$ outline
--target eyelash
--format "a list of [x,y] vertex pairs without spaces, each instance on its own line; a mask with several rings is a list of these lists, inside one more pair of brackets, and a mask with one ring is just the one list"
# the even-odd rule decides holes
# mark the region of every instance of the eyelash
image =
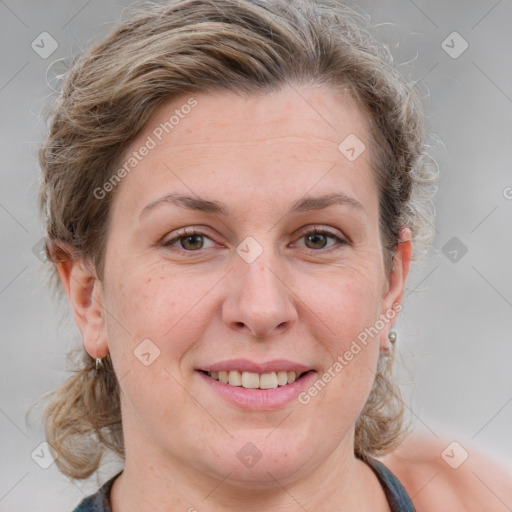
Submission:
[[[194,228],[186,228],[179,232],[178,232],[176,236],[170,240],[163,242],[162,245],[170,248],[175,243],[190,236],[199,236],[209,238],[206,234]],[[324,235],[336,241],[338,246],[348,245],[348,242],[326,228],[322,228],[314,227],[312,230],[304,232],[299,238],[300,239],[308,235]],[[185,253],[189,256],[193,256],[196,253],[200,252],[203,249],[189,250],[179,247],[175,247],[174,250]],[[341,247],[335,247],[334,245],[328,248],[322,248],[317,250],[305,248],[314,252],[325,252],[338,249]]]

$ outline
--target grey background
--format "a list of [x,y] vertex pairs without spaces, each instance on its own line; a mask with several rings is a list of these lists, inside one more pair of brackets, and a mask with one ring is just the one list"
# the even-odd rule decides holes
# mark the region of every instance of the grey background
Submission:
[[[401,359],[400,376],[410,415],[426,433],[471,446],[472,442],[489,453],[512,460],[512,340],[512,275],[510,269],[512,251],[512,164],[512,38],[511,34],[512,4],[507,1],[454,1],[387,0],[376,2],[363,1],[356,4],[369,13],[393,51],[396,65],[412,80],[422,83],[428,128],[442,175],[436,205],[438,214],[435,246],[429,260],[410,277],[405,304],[398,326]],[[39,394],[54,388],[67,377],[65,353],[81,340],[65,305],[56,303],[50,295],[34,249],[42,235],[36,204],[38,172],[36,153],[45,129],[39,115],[51,91],[52,73],[46,74],[51,62],[77,54],[90,41],[107,32],[129,1],[25,1],[0,0],[0,101],[2,116],[0,144],[0,223],[3,241],[0,286],[2,349],[0,380],[0,427],[3,441],[0,446],[0,511],[70,511],[84,495],[96,490],[97,478],[75,483],[61,475],[54,464],[44,470],[30,457],[45,437],[40,425],[26,421],[26,410]],[[45,30],[58,42],[58,50],[44,60],[30,47],[33,40]],[[441,43],[455,30],[470,44],[467,50],[455,60],[443,50]],[[100,483],[113,474],[118,466],[111,464],[98,476]],[[459,260],[454,262],[450,252],[455,246]],[[468,249],[461,259],[461,243]]]

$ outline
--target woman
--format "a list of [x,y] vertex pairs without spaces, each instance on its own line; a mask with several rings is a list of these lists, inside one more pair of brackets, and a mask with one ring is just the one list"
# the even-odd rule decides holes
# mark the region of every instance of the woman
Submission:
[[[423,252],[431,237],[433,170],[425,151],[421,105],[415,91],[390,65],[389,56],[369,34],[364,20],[336,1],[179,1],[148,8],[119,25],[111,34],[88,50],[72,67],[52,111],[49,135],[39,154],[43,175],[41,202],[48,230],[47,249],[83,337],[84,357],[81,370],[57,390],[45,413],[48,442],[58,452],[57,465],[68,477],[86,478],[99,468],[104,449],[111,449],[124,460],[124,470],[78,506],[77,511],[188,510],[324,510],[393,511],[454,509],[488,506],[491,500],[443,462],[440,447],[402,443],[402,403],[390,375],[396,335],[392,329],[399,312],[413,251]],[[494,467],[490,470],[503,497],[508,490],[505,478]],[[429,483],[431,470],[441,474],[441,487]]]

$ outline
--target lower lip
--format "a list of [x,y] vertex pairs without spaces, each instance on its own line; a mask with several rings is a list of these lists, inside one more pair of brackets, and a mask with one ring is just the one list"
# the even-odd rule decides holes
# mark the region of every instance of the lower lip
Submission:
[[240,408],[247,410],[275,410],[281,408],[295,399],[309,384],[317,372],[311,371],[292,383],[272,389],[247,389],[240,386],[233,386],[213,379],[201,371],[198,371],[199,375],[210,388],[224,399]]

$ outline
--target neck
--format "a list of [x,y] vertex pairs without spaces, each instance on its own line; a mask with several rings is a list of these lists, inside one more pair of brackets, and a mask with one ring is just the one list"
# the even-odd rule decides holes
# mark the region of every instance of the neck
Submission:
[[226,512],[236,510],[251,512],[270,510],[278,512],[291,512],[299,509],[342,512],[351,510],[381,512],[390,511],[382,488],[371,468],[353,456],[352,443],[342,441],[332,455],[320,465],[307,472],[294,471],[286,478],[275,479],[270,472],[267,481],[251,482],[237,480],[235,472],[228,473],[224,478],[216,478],[187,465],[187,461],[164,459],[159,451],[137,450],[135,446],[127,447],[124,472],[115,481],[111,491],[112,512],[131,512],[149,510],[153,512],[167,512],[171,510],[181,510],[191,512]]

